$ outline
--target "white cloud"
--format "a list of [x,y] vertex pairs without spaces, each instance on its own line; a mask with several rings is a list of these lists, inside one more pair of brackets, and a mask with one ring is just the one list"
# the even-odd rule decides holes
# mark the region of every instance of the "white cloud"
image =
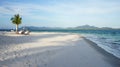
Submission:
[[[96,22],[100,20],[101,21],[105,21],[105,19],[99,17],[93,16],[94,15],[103,15],[107,14],[112,13],[120,12],[120,5],[118,1],[118,3],[116,2],[110,2],[98,1],[92,0],[94,1],[84,2],[57,2],[51,5],[47,4],[49,5],[43,5],[32,3],[20,3],[10,2],[6,4],[0,6],[0,14],[7,14],[12,15],[16,13],[20,13],[23,16],[30,19],[41,20],[45,20],[55,22],[71,23],[74,22],[78,23],[81,22],[92,22],[92,21]],[[45,15],[46,13],[49,14],[53,14],[53,16]],[[43,15],[40,14],[44,13],[43,14]],[[78,19],[81,18],[83,19]]]
[[105,2],[96,3],[98,2],[94,3],[95,2],[91,3],[85,2],[87,3],[59,3],[52,5],[45,5],[47,6],[43,5],[35,4],[31,4],[25,3],[27,4],[21,3],[10,3],[7,5],[0,6],[0,13],[8,14],[19,13],[23,15],[34,15],[34,12],[32,11],[39,11],[37,12],[41,11],[40,12],[42,11],[50,13],[56,14],[60,15],[58,14],[69,15],[73,15],[88,14],[103,14],[112,12],[116,11],[120,11],[120,4],[119,6],[117,2],[117,4],[115,3],[103,3]]

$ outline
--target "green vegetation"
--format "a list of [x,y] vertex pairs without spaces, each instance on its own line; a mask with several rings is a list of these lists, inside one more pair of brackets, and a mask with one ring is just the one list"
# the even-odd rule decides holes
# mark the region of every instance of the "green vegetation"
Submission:
[[18,33],[18,28],[19,24],[23,23],[22,22],[22,19],[19,14],[15,14],[14,17],[11,18],[12,23],[16,25],[16,33]]

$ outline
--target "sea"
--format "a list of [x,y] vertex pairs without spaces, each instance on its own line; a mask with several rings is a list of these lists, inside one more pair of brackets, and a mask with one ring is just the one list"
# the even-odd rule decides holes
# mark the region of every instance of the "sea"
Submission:
[[112,30],[42,30],[38,32],[44,32],[42,31],[49,32],[63,32],[72,33],[76,33],[81,35],[94,42],[95,44],[96,42],[96,45],[100,47],[104,50],[110,53],[119,58],[120,58],[120,30],[114,30],[116,29]]
[[[31,31],[38,32],[58,32],[73,33],[79,34],[94,42],[95,44],[96,42],[96,45],[100,47],[106,51],[110,53],[119,58],[120,58],[120,30],[114,29],[110,30],[35,30],[37,31],[33,30]],[[7,31],[9,31],[8,29]]]

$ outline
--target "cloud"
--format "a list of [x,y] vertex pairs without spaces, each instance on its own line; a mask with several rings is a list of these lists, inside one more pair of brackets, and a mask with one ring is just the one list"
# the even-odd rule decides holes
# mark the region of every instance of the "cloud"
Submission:
[[11,3],[13,2],[9,3],[6,5],[0,6],[0,13],[7,14],[19,13],[23,15],[34,15],[36,11],[39,12],[43,11],[49,13],[60,15],[74,15],[89,14],[103,14],[112,12],[116,11],[120,11],[120,5],[117,3],[113,3],[109,2],[111,3],[107,2],[109,3],[103,2],[98,2],[100,3],[96,2],[92,2],[78,3],[56,3],[52,5],[43,5],[28,3]]
[[61,22],[65,23],[69,23],[76,22],[76,23],[83,22],[90,22],[94,21],[95,22],[100,21],[104,21],[106,20],[99,15],[105,15],[110,16],[110,14],[120,12],[120,4],[119,4],[120,2],[115,1],[111,1],[95,0],[86,0],[88,1],[82,0],[84,1],[76,0],[78,1],[74,0],[75,1],[71,0],[69,2],[69,0],[66,2],[63,1],[59,2],[57,1],[51,4],[52,3],[48,4],[50,3],[44,4],[44,3],[42,4],[38,4],[34,2],[29,3],[17,2],[8,2],[2,5],[0,5],[0,14],[4,14],[11,15],[18,13],[24,17],[28,19],[41,20],[43,20],[48,21],[61,23]]

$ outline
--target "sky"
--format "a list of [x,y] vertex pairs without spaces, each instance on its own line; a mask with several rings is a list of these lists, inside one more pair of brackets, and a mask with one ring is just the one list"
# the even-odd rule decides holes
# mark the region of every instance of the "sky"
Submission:
[[19,26],[30,26],[47,27],[74,27],[84,25],[90,25],[100,27],[107,27],[120,28],[120,0],[0,0],[0,29],[3,28],[14,28],[15,26],[11,21],[10,19],[16,14],[20,14],[20,15],[22,18],[22,24]]

